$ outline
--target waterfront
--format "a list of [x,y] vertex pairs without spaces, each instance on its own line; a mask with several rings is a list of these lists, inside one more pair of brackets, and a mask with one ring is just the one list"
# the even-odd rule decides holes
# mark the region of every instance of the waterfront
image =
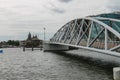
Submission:
[[[120,64],[119,61],[120,61],[119,58],[114,57],[102,54],[95,54],[96,52],[91,53],[93,52],[82,50],[76,50],[64,52],[44,52],[39,50],[31,51],[31,50],[23,52],[22,49],[18,48],[11,48],[7,49],[8,48],[4,49],[3,48],[4,52],[3,54],[0,54],[0,80],[112,80],[112,69],[114,66],[118,66]],[[72,54],[74,54],[80,55],[78,56]]]

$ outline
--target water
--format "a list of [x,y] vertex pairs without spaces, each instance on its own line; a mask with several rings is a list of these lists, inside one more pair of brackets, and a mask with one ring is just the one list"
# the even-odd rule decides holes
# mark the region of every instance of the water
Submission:
[[[113,80],[112,74],[112,68],[115,66],[119,66],[119,58],[114,57],[110,56],[107,56],[103,54],[95,54],[95,52],[91,52],[83,50],[77,50],[62,52],[43,52],[38,50],[34,51],[31,51],[31,50],[23,52],[22,49],[16,48],[12,49],[4,49],[3,48],[4,52],[3,54],[0,54],[0,80]],[[78,55],[80,56],[75,56]]]

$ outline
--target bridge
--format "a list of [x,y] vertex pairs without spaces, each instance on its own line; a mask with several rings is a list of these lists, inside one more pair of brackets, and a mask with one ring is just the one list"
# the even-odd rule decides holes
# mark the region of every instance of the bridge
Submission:
[[72,20],[61,27],[54,35],[50,40],[50,41],[45,43],[44,48],[44,50],[69,50],[69,47],[72,47],[85,49],[99,52],[111,55],[118,56],[120,57],[120,13],[108,13],[106,14],[102,14],[98,15],[88,16],[84,18],[80,18]]

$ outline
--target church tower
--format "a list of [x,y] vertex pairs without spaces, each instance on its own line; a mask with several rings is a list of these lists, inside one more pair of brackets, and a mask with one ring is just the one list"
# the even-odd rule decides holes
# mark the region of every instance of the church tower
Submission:
[[29,32],[27,40],[31,40],[31,33]]

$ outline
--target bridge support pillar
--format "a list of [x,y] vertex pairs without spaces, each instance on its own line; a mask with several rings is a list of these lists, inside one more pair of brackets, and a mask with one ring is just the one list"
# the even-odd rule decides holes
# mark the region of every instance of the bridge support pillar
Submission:
[[55,51],[59,50],[60,51],[65,50],[69,50],[69,46],[62,45],[56,44],[44,43],[43,48],[44,51]]
[[113,76],[114,80],[120,80],[120,67],[117,67],[113,68]]

